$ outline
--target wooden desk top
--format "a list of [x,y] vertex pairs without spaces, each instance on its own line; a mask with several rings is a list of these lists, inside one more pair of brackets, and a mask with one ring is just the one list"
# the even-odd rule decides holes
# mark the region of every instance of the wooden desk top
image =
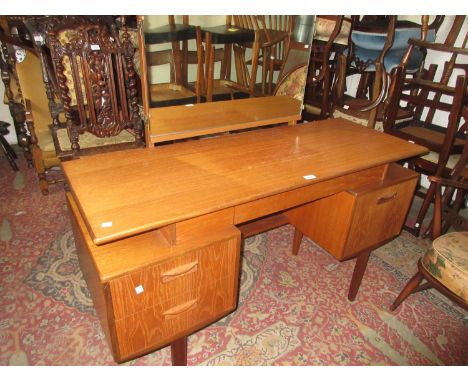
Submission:
[[216,133],[289,122],[301,119],[301,101],[285,96],[270,96],[266,97],[251,98],[195,104],[191,106],[184,105],[150,109],[150,142],[154,143]]
[[[428,149],[379,132],[365,128],[342,119],[330,119],[322,121],[292,126],[285,126],[169,145],[155,149],[137,149],[101,154],[62,163],[63,170],[94,243],[99,245],[222,209],[326,180],[383,164],[426,153]],[[304,175],[316,175],[315,179],[305,179]]]

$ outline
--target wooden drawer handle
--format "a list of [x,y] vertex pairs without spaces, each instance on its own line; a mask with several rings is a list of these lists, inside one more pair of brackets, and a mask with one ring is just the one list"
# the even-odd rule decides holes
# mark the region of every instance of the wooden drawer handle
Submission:
[[161,281],[162,283],[166,283],[171,281],[177,278],[194,272],[197,271],[198,267],[198,261],[194,261],[172,269],[162,273],[161,277]]
[[194,299],[189,301],[169,309],[164,312],[163,313],[164,319],[167,320],[173,318],[173,316],[186,312],[196,307],[197,303],[197,299]]
[[377,204],[383,204],[395,199],[397,195],[397,192],[392,193],[394,194],[388,196],[384,196],[380,197],[377,201]]

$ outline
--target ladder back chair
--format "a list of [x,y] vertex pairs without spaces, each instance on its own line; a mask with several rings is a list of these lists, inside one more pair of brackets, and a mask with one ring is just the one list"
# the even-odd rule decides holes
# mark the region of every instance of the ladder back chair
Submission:
[[[466,142],[460,159],[449,177],[429,177],[435,188],[435,208],[432,226],[432,234],[433,242],[431,247],[418,262],[418,271],[409,281],[392,304],[391,311],[395,310],[410,294],[430,288],[434,288],[464,308],[468,310],[468,219],[459,214],[460,204],[465,203],[468,190],[468,141]],[[450,226],[456,231],[443,234]],[[442,195],[442,187],[445,187],[445,191]],[[453,199],[453,192],[457,193]],[[427,283],[421,284],[424,279]]]
[[[427,155],[420,158],[415,158],[409,162],[410,166],[421,174],[438,177],[447,176],[457,161],[465,143],[468,117],[468,96],[467,92],[468,80],[468,65],[452,62],[454,57],[468,56],[468,49],[451,47],[444,44],[430,43],[426,41],[410,39],[408,49],[401,63],[392,75],[392,83],[388,98],[388,102],[383,123],[384,132],[427,147],[431,152]],[[451,58],[445,66],[450,65],[452,69],[452,77],[446,71],[440,80],[429,79],[434,76],[408,77],[406,69],[411,55],[418,49],[452,54]],[[419,189],[416,194],[424,199],[413,227],[405,227],[414,234],[419,235],[426,214],[433,200],[436,187],[435,183],[431,183],[426,193]],[[431,115],[427,119],[423,113],[425,106],[430,110],[448,113],[446,126],[441,126],[434,124]],[[403,122],[396,121],[399,109],[405,110],[413,117]],[[447,85],[450,76],[453,84]],[[428,72],[436,72],[432,67]]]

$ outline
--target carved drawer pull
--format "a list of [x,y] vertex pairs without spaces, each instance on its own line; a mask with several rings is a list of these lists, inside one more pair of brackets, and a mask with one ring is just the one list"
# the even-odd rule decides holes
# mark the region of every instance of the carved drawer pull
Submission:
[[161,277],[161,281],[162,283],[166,283],[171,281],[177,278],[197,271],[198,267],[198,261],[194,261],[172,269],[162,273]]
[[388,202],[396,198],[397,194],[397,192],[392,193],[394,194],[388,196],[384,196],[380,197],[377,201],[377,204],[383,204]]
[[194,299],[189,301],[169,309],[164,312],[163,313],[164,319],[167,320],[173,318],[173,316],[186,312],[196,307],[197,303],[197,299]]

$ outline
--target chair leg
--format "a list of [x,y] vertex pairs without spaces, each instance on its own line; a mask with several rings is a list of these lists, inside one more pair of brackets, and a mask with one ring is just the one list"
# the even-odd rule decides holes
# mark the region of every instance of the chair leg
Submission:
[[409,295],[415,291],[415,290],[419,285],[423,279],[424,278],[421,272],[418,271],[410,280],[403,289],[395,300],[391,307],[391,310],[394,311]]
[[414,227],[410,232],[417,237],[419,236],[422,224],[425,217],[432,201],[434,196],[435,190],[434,184],[432,183],[431,183],[424,198],[423,202],[418,213]]
[[293,243],[292,249],[292,253],[293,255],[297,255],[300,247],[301,242],[303,237],[303,233],[299,230],[296,227],[295,229]]
[[0,146],[3,150],[5,154],[5,155],[9,162],[11,167],[15,172],[19,171],[19,169],[15,161],[16,158],[17,160],[17,155],[8,143],[4,137],[0,133]]

